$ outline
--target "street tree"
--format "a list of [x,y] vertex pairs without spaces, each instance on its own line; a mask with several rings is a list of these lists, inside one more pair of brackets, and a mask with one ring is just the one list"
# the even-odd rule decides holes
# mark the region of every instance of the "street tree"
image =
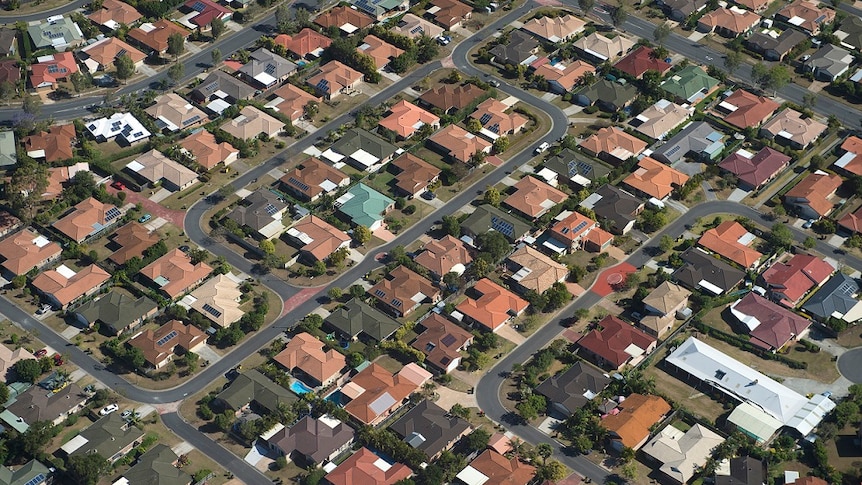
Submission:
[[592,10],[595,4],[595,0],[578,0],[578,4],[584,13],[590,13]]
[[224,21],[218,18],[216,18],[211,21],[211,33],[213,40],[217,40],[224,32],[226,28]]
[[659,244],[659,248],[663,251],[661,252],[666,252],[670,250],[673,246],[673,239],[669,235],[665,234],[660,239]]
[[180,82],[184,74],[184,68],[183,64],[179,63],[175,63],[169,67],[168,72],[168,76],[170,79],[172,84],[175,85]]
[[743,55],[741,52],[732,50],[727,50],[726,55],[724,61],[724,66],[728,74],[728,75],[732,75],[739,67],[743,61]]
[[135,66],[134,62],[128,54],[129,53],[124,53],[116,58],[114,62],[116,69],[116,77],[122,81],[125,81],[133,76],[135,72]]
[[613,9],[611,13],[611,20],[614,26],[618,27],[622,25],[628,17],[628,8],[625,4],[621,2],[619,6]]
[[369,228],[361,225],[354,228],[353,234],[353,238],[358,244],[363,245],[370,241],[372,234]]
[[185,50],[184,40],[181,34],[177,33],[172,33],[168,38],[168,44],[166,52],[170,55],[176,60]]
[[658,45],[663,47],[665,42],[669,36],[671,32],[671,27],[667,23],[663,23],[656,27],[654,31],[654,39]]
[[483,202],[490,205],[495,206],[499,206],[502,200],[502,195],[499,190],[492,186],[488,186],[483,196]]
[[217,66],[223,60],[222,55],[219,49],[218,48],[214,48],[211,52],[211,59],[213,67]]

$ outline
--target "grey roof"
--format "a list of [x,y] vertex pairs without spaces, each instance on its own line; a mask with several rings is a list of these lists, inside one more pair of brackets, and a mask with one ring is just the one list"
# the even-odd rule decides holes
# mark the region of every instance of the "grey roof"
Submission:
[[852,64],[854,58],[848,50],[831,44],[824,45],[813,54],[805,64],[810,69],[825,73],[833,77],[838,76]]
[[191,93],[194,98],[198,100],[203,100],[210,99],[216,92],[220,91],[226,94],[230,97],[236,100],[245,99],[250,99],[255,93],[255,88],[236,78],[220,70],[216,70],[211,72]]
[[842,43],[852,46],[857,49],[862,50],[862,18],[854,15],[848,15],[846,19],[842,22],[840,28],[834,33],[840,38]]
[[714,128],[707,122],[700,121],[690,123],[674,136],[653,152],[652,157],[667,164],[672,164],[682,159],[690,153],[698,154],[708,149],[712,149],[716,143],[724,144],[720,141],[723,136],[719,131]]
[[15,49],[15,45],[17,37],[17,30],[8,28],[0,28],[0,55],[6,56],[12,54],[12,50]]
[[24,420],[28,425],[39,421],[53,421],[88,398],[77,384],[71,383],[56,393],[45,389],[37,385],[30,388],[18,396],[15,402],[7,407],[7,411]]
[[64,16],[58,18],[54,17],[49,23],[48,21],[30,24],[27,28],[28,33],[37,49],[49,47],[60,47],[76,43],[83,39],[83,34],[79,26],[69,17]]
[[465,220],[461,224],[462,229],[468,234],[475,236],[486,233],[492,229],[502,233],[511,241],[518,240],[531,230],[533,226],[514,215],[503,211],[490,205],[481,205]]
[[41,475],[43,481],[36,481],[33,483],[40,483],[47,480],[51,473],[47,467],[39,461],[34,459],[13,471],[5,466],[0,466],[0,485],[24,485],[37,478]]
[[353,128],[349,130],[331,146],[332,150],[342,155],[349,156],[360,149],[382,160],[391,156],[397,151],[397,147],[377,136],[365,130]]
[[577,362],[570,369],[544,380],[534,391],[546,397],[552,403],[556,403],[573,412],[587,404],[591,399],[584,395],[600,393],[611,381],[602,371],[582,362]]
[[534,38],[525,32],[518,30],[513,30],[509,35],[509,43],[504,45],[500,44],[496,45],[489,51],[492,56],[498,59],[497,62],[501,64],[519,64],[530,58],[538,47],[540,43]]
[[401,326],[399,322],[375,309],[358,299],[352,299],[343,306],[338,308],[325,318],[325,322],[336,329],[344,335],[355,338],[361,334],[379,342],[384,340],[390,336]]
[[393,431],[403,438],[412,446],[424,452],[428,457],[432,457],[449,448],[453,442],[470,428],[470,423],[459,417],[450,414],[444,409],[428,400],[424,400],[391,425],[389,429]]
[[97,300],[91,300],[80,306],[75,311],[91,323],[98,321],[112,329],[117,333],[142,317],[157,309],[158,305],[153,301],[146,297],[135,299],[125,294],[113,291]]
[[720,288],[725,292],[733,288],[740,283],[745,275],[743,271],[735,268],[717,258],[711,256],[696,248],[690,248],[680,255],[686,263],[673,274],[674,279],[692,289],[698,289],[702,280]]
[[576,175],[583,176],[591,181],[608,176],[611,171],[611,168],[597,161],[588,158],[572,150],[565,148],[556,155],[551,156],[544,162],[544,166],[549,169],[566,178],[570,178]]
[[848,313],[859,301],[853,296],[859,293],[860,289],[857,281],[843,273],[838,272],[831,278],[816,292],[808,299],[802,307],[803,310],[825,321],[836,312],[843,314]]
[[115,412],[101,418],[87,428],[81,431],[79,435],[88,441],[73,451],[71,456],[97,453],[112,462],[112,457],[126,447],[142,438],[144,434],[142,430],[126,422],[119,413]]
[[267,412],[276,411],[280,403],[290,404],[298,399],[296,395],[268,378],[257,370],[250,370],[236,377],[227,388],[215,397],[231,409],[235,410],[239,409],[253,401]]
[[610,222],[612,228],[618,232],[620,232],[632,221],[636,219],[636,214],[643,205],[642,201],[631,194],[614,186],[607,184],[602,186],[581,203],[581,206],[589,208],[595,213],[597,217],[605,219]]
[[668,9],[681,12],[685,16],[692,15],[696,10],[705,6],[708,0],[662,0],[662,2]]
[[764,476],[764,463],[757,459],[747,456],[742,457],[735,457],[730,460],[730,475],[716,475],[715,480],[715,485],[761,485],[765,483]]
[[[250,60],[237,71],[247,76],[253,78],[261,74],[272,76],[276,81],[288,76],[297,69],[297,65],[278,55],[265,48],[261,48],[254,52],[250,56]],[[261,81],[257,81],[265,85],[270,84]]]
[[632,84],[622,84],[619,82],[613,82],[606,79],[600,79],[600,80],[575,92],[575,96],[582,96],[589,99],[590,103],[600,102],[618,107],[624,106],[631,101],[637,96],[638,92],[637,88]]
[[752,49],[761,52],[774,51],[782,56],[791,50],[809,37],[797,29],[788,29],[783,32],[777,38],[758,32],[753,33],[746,41]]
[[187,485],[192,482],[192,477],[173,465],[179,458],[167,445],[159,443],[138,458],[137,463],[122,475],[130,484],[153,485]]
[[333,427],[326,423],[331,422],[335,418],[315,419],[307,415],[292,426],[284,428],[267,440],[277,446],[286,454],[294,451],[310,459],[315,463],[321,463],[336,451],[354,440],[354,431],[351,427],[340,421]]
[[2,131],[0,134],[0,167],[9,167],[17,163],[17,152],[14,132],[10,131]]
[[269,224],[273,222],[273,215],[284,211],[288,206],[282,199],[272,192],[266,189],[259,189],[244,199],[243,204],[237,207],[228,214],[228,218],[235,221],[241,226],[245,225],[256,231],[261,230]]

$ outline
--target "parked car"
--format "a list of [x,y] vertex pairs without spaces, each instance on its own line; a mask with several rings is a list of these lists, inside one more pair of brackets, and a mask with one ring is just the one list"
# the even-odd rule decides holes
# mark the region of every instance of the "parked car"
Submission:
[[103,408],[99,413],[101,416],[105,416],[110,414],[118,410],[119,406],[115,403],[113,403]]
[[187,245],[181,245],[183,246],[179,246],[179,248],[182,252],[187,253],[190,251],[190,247]]
[[802,227],[805,229],[810,229],[813,225],[815,221],[814,219],[809,219],[804,223]]
[[52,357],[54,361],[55,366],[61,366],[65,363],[62,357],[59,353],[55,353]]
[[42,304],[36,313],[40,315],[44,314],[51,310],[52,308],[50,304]]
[[138,219],[138,222],[143,224],[144,223],[148,222],[151,218],[151,214],[147,213],[146,213]]
[[128,410],[128,409],[124,411],[123,411],[121,415],[122,418],[127,418],[131,416],[132,414],[132,410]]
[[500,83],[499,82],[495,80],[491,80],[490,82],[489,80],[489,85],[493,87],[499,87],[500,85]]
[[48,351],[47,349],[41,349],[36,352],[35,353],[34,355],[37,359],[43,357],[47,355]]
[[119,181],[115,181],[110,185],[114,188],[118,190],[124,190],[127,188],[126,187],[123,182]]
[[537,155],[545,152],[550,146],[551,145],[547,142],[543,142],[535,149],[534,153]]
[[429,200],[433,200],[437,197],[436,196],[433,192],[429,191],[424,191],[421,196],[424,199]]

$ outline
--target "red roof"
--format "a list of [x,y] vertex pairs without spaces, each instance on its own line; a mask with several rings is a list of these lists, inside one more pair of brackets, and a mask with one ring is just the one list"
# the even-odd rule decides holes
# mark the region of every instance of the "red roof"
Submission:
[[324,49],[330,46],[331,40],[327,37],[310,28],[305,28],[298,33],[292,36],[285,34],[281,34],[275,37],[274,42],[279,45],[282,45],[288,51],[299,57],[304,57],[311,53],[320,49]]
[[203,27],[208,26],[214,18],[220,19],[231,16],[232,10],[210,0],[189,0],[184,4],[184,8],[198,12],[200,13],[190,20],[193,24]]
[[368,449],[363,447],[325,476],[326,481],[334,485],[391,485],[412,475],[412,470],[402,463],[390,464]]
[[18,61],[14,59],[0,61],[0,82],[9,82],[15,84],[21,79],[21,70],[18,64]]
[[797,337],[807,330],[811,324],[811,321],[784,308],[754,293],[750,292],[731,306],[732,312],[737,317],[749,317],[743,323],[750,329],[754,327],[749,333],[751,343],[767,350],[780,349],[792,339]]
[[741,129],[760,125],[781,106],[776,102],[766,97],[756,95],[742,89],[738,89],[718,105],[718,109],[724,114],[723,120]]
[[656,339],[613,315],[609,315],[599,322],[598,328],[593,330],[577,341],[578,345],[603,359],[618,368],[630,360],[632,356],[625,351],[633,344],[646,352],[656,343]]
[[772,292],[781,297],[783,303],[794,307],[804,295],[811,289],[824,283],[835,270],[832,266],[823,260],[814,256],[805,254],[798,254],[785,263],[776,263],[762,274],[762,278],[767,284]]
[[862,206],[854,212],[847,214],[838,221],[838,224],[848,230],[853,232],[862,233]]
[[642,45],[627,55],[613,66],[617,69],[636,78],[640,78],[647,70],[654,70],[663,74],[671,68],[671,64],[655,57],[653,49]]
[[79,71],[74,55],[71,51],[54,53],[51,59],[42,61],[31,66],[30,82],[33,87],[38,87],[45,83],[55,84],[60,80],[68,78],[72,74]]
[[749,157],[750,153],[741,151],[732,154],[719,163],[719,167],[737,176],[739,180],[755,188],[756,188],[768,181],[787,166],[791,158],[788,156],[769,147],[765,147],[754,156]]

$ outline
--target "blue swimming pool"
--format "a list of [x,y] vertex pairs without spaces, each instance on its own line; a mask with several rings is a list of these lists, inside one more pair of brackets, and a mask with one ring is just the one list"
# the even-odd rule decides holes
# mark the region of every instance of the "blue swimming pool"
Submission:
[[313,389],[309,387],[302,382],[298,380],[293,380],[290,385],[290,390],[299,395],[305,394],[306,393],[313,392]]

